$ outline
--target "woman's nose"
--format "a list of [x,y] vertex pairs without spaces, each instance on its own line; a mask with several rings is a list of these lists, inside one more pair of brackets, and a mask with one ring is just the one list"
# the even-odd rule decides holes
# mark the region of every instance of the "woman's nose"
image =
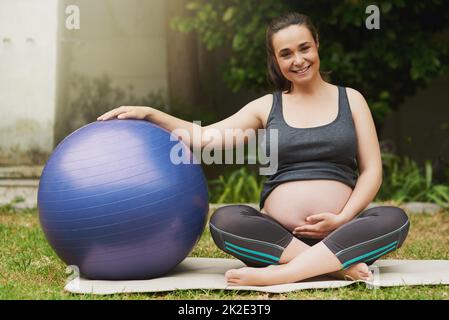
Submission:
[[299,66],[303,64],[304,60],[304,59],[301,54],[297,53],[295,55],[294,64]]

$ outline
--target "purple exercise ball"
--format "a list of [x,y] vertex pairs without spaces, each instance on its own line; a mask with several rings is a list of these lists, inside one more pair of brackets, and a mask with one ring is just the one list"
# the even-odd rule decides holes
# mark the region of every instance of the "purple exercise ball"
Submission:
[[[170,132],[147,121],[137,120],[110,120],[91,123],[73,132],[60,143],[47,161],[39,183],[38,204],[41,226],[50,245],[61,259],[69,265],[75,265],[85,277],[92,279],[119,280],[148,279],[164,275],[185,259],[198,241],[204,229],[209,208],[207,183],[200,164],[196,163],[194,155],[186,145],[178,140],[172,141]],[[170,160],[174,150],[182,151],[190,162],[177,164]]]

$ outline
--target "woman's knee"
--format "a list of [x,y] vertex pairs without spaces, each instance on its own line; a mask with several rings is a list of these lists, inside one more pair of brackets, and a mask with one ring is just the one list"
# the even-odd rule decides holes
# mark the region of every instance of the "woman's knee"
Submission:
[[409,226],[409,220],[407,215],[403,209],[392,206],[380,206],[364,211],[360,218],[354,220],[344,228],[339,229],[324,240],[329,249],[336,254],[344,266],[346,268],[355,263],[362,262],[373,262],[388,253],[402,246],[408,234]]
[[403,209],[395,207],[396,209],[394,214],[395,216],[396,222],[400,229],[400,235],[398,240],[398,244],[397,248],[401,247],[405,240],[408,235],[409,230],[410,226],[410,221],[407,214],[406,213]]
[[246,213],[247,214],[252,214],[251,210],[256,210],[246,205],[228,205],[218,208],[212,215],[209,224],[217,229],[218,229],[230,232],[235,228],[235,226],[241,223],[241,216]]
[[254,208],[244,205],[232,205],[218,208],[212,216],[209,223],[211,235],[215,243],[219,248],[241,260],[248,265],[253,266],[266,266],[274,263],[278,263],[284,249],[292,239],[293,235],[282,229],[280,225],[274,223]]
[[398,240],[397,248],[401,247],[406,238],[408,234],[410,224],[408,216],[406,212],[402,209],[398,207],[392,206],[386,206],[382,207],[378,207],[383,211],[381,211],[383,218],[387,220],[388,225],[392,228],[394,232],[398,233]]
[[408,216],[404,210],[398,207],[392,206],[377,206],[379,207],[374,207],[367,210],[362,213],[359,217],[373,217],[378,216],[382,218],[382,221],[386,221],[392,227],[396,229],[401,227],[409,223],[409,219]]
[[386,215],[392,220],[392,224],[400,228],[409,223],[409,219],[408,216],[404,210],[398,207],[391,206],[387,206],[384,210]]

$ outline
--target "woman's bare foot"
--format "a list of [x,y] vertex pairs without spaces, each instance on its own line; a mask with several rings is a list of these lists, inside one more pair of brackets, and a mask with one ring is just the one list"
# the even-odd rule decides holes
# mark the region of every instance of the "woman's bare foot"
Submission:
[[373,280],[373,276],[371,271],[369,269],[368,265],[364,263],[358,263],[345,270],[341,270],[328,274],[331,276],[337,279],[344,280],[349,280],[354,281],[356,280],[371,281]]
[[279,284],[276,280],[275,274],[284,265],[272,265],[262,268],[257,268],[245,267],[237,269],[232,269],[228,270],[225,274],[225,278],[228,284],[232,286],[249,286],[253,285],[262,286],[277,284]]
[[[284,282],[278,276],[280,271],[286,265],[271,265],[263,268],[254,268],[246,267],[238,269],[234,269],[228,270],[225,274],[225,279],[230,286],[249,286],[253,285],[262,286],[280,284]],[[354,265],[347,269],[334,272],[329,274],[331,276],[338,279],[355,281],[356,280],[373,281],[373,276],[366,263],[360,263],[355,265]]]

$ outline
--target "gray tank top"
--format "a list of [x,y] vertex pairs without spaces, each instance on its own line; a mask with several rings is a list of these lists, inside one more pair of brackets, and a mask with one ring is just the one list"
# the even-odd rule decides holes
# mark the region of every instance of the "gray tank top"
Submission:
[[278,129],[278,167],[277,172],[269,177],[264,184],[261,194],[259,206],[262,210],[265,201],[269,194],[279,185],[285,182],[300,180],[315,180],[320,179],[340,181],[354,189],[358,176],[358,171],[356,158],[357,148],[355,128],[345,88],[338,86],[339,99],[338,104],[338,114],[335,120],[328,124],[309,128],[297,128],[289,126],[284,119],[282,109],[282,91],[273,92],[273,104],[267,122],[267,151],[269,155],[270,138],[269,129]]

